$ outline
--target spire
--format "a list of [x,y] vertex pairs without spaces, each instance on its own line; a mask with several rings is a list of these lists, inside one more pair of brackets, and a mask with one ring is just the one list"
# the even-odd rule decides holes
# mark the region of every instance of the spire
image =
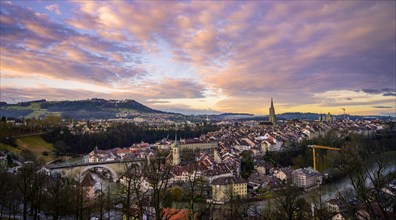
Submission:
[[273,103],[273,98],[271,96],[271,108],[274,108]]
[[275,110],[273,102],[273,98],[271,96],[271,105],[269,109],[269,121],[273,123],[274,124],[276,124],[276,119]]

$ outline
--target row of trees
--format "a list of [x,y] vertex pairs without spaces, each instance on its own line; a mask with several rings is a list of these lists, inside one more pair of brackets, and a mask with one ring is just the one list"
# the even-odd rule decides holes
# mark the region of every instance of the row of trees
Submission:
[[40,171],[38,166],[33,163],[28,163],[23,165],[17,175],[4,172],[0,173],[0,218],[21,218],[26,219],[31,216],[35,219],[39,219],[41,212],[51,213],[53,219],[59,219],[59,217],[73,212],[79,208],[77,206],[79,197],[77,183],[73,183],[58,176],[49,176],[45,173]]
[[[49,175],[41,169],[38,162],[25,162],[16,175],[5,172],[0,172],[0,218],[9,218],[38,219],[44,213],[55,219],[59,219],[63,217],[73,217],[77,219],[88,219],[93,216],[103,219],[141,219],[145,216],[156,219],[169,219],[173,216],[178,214],[183,207],[190,210],[190,217],[194,216],[202,219],[203,215],[208,215],[208,210],[213,206],[204,202],[208,198],[210,190],[208,182],[195,174],[189,178],[188,183],[171,183],[171,165],[162,158],[155,158],[139,166],[135,165],[125,166],[125,172],[120,180],[121,184],[114,186],[104,184],[102,188],[96,192],[94,197],[90,198],[87,193],[89,189],[84,182],[85,174],[72,179],[65,179],[58,175]],[[180,197],[175,193],[175,189],[180,189]]]
[[[192,166],[190,172],[193,173],[186,182],[170,183],[172,167],[162,158],[155,158],[141,165],[125,166],[125,173],[122,178],[120,188],[104,187],[99,190],[94,198],[88,198],[87,189],[82,180],[84,178],[83,174],[76,179],[64,179],[57,175],[49,176],[35,163],[25,162],[17,174],[0,173],[0,218],[13,218],[17,217],[39,219],[40,213],[45,213],[55,219],[59,219],[63,217],[73,217],[77,219],[88,219],[93,216],[103,219],[119,218],[130,219],[141,219],[146,216],[156,219],[169,219],[183,210],[188,210],[186,216],[191,219],[311,219],[313,207],[315,219],[328,219],[332,217],[327,208],[319,190],[308,198],[303,195],[303,191],[287,183],[280,192],[278,197],[273,200],[256,203],[236,196],[230,191],[228,195],[229,203],[222,205],[204,202],[210,197],[211,187],[207,181],[199,176],[194,171],[197,167]],[[343,211],[353,216],[359,210],[363,210],[374,219],[391,219],[392,215],[389,210],[396,207],[396,203],[394,199],[386,197],[382,190],[390,181],[396,178],[394,167],[394,160],[385,157],[377,158],[374,166],[364,167],[356,149],[351,149],[342,153],[344,162],[343,168],[350,173],[349,177],[352,183],[352,190],[347,192],[340,192],[339,197],[348,205]]]
[[[130,146],[135,143],[146,142],[153,143],[164,138],[169,137],[170,139],[174,138],[175,128],[165,128],[161,129],[154,127],[137,125],[130,123],[126,123],[122,124],[116,124],[110,127],[108,131],[106,132],[90,134],[81,134],[79,135],[73,134],[66,128],[58,128],[48,133],[41,135],[47,142],[54,143],[55,150],[59,154],[66,154],[70,153],[83,154],[90,152],[93,148],[97,146],[101,149],[110,149],[118,147],[122,148]],[[185,138],[194,138],[212,131],[220,129],[216,126],[212,125],[207,125],[205,126],[198,126],[193,128],[185,127],[182,129],[178,129],[178,136]]]
[[5,117],[2,117],[0,121],[0,143],[2,143],[16,147],[16,141],[15,137],[22,135],[24,135],[36,133],[40,133],[49,131],[55,127],[59,126],[61,121],[60,117],[51,115],[47,115],[44,119],[39,119],[33,118],[21,120],[17,126],[13,123],[8,123]]

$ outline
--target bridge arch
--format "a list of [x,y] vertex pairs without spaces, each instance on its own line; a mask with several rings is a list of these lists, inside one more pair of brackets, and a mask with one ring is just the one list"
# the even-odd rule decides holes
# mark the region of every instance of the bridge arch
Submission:
[[80,174],[82,175],[89,170],[95,168],[100,168],[105,169],[109,171],[112,179],[114,182],[118,180],[118,176],[116,172],[109,166],[103,165],[92,165],[88,166],[85,166],[85,167],[81,169]]

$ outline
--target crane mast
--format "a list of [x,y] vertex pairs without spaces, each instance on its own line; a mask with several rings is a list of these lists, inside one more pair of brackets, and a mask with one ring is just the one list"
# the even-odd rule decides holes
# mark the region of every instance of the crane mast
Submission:
[[316,153],[315,149],[323,149],[332,150],[341,151],[341,148],[337,148],[325,146],[315,145],[308,145],[309,148],[312,148],[313,158],[313,166],[314,170],[317,170],[316,165]]

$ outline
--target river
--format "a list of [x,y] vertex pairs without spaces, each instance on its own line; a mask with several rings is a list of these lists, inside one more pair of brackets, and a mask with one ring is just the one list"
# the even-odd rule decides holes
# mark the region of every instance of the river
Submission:
[[[350,178],[347,176],[335,181],[321,185],[320,187],[311,190],[305,193],[302,197],[306,199],[309,202],[311,202],[313,197],[318,191],[322,196],[322,201],[326,201],[336,197],[338,192],[345,190],[352,187]],[[388,173],[396,171],[396,150],[391,152],[387,152],[380,155],[376,155],[369,159],[365,160],[364,165],[365,163],[366,169],[375,170],[378,166],[375,159],[388,160],[388,162],[384,174],[388,174]],[[272,199],[263,200],[255,203],[259,206],[268,207],[275,207],[276,199],[272,198]],[[366,180],[366,184],[370,184],[369,180]]]

